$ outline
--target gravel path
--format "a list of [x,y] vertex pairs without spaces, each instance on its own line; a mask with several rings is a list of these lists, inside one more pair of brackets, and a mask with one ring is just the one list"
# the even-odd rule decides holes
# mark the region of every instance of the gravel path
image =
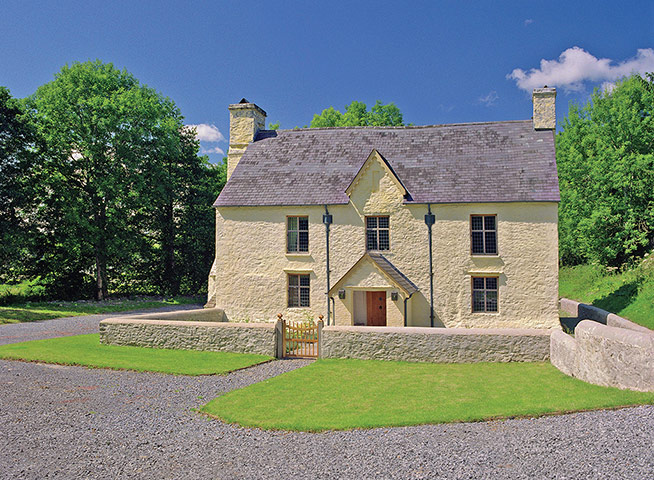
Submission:
[[132,314],[187,310],[203,308],[201,304],[190,304],[186,305],[178,305],[142,310],[69,317],[45,321],[0,325],[0,345],[32,340],[93,333],[98,333],[98,326],[100,321],[106,318],[110,318]]
[[[529,419],[313,434],[246,429],[208,419],[193,410],[220,394],[308,364],[302,360],[271,362],[225,376],[187,377],[0,361],[0,478],[220,478],[239,479],[262,478],[449,478],[566,479],[651,479],[654,471],[654,406]],[[0,336],[5,336],[7,326],[1,326]]]

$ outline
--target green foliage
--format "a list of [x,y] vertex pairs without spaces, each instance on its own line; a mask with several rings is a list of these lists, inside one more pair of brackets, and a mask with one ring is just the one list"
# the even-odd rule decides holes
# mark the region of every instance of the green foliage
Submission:
[[[16,198],[28,198],[29,202],[15,202],[14,216],[30,227],[21,244],[23,254],[13,245],[8,250],[17,260],[4,280],[41,277],[50,298],[106,298],[109,292],[124,294],[193,294],[203,290],[213,255],[213,213],[211,205],[225,182],[225,167],[211,165],[206,158],[197,156],[199,145],[194,132],[184,127],[182,114],[171,100],[143,84],[126,71],[95,61],[64,66],[52,82],[44,85],[25,101],[26,113],[17,110],[4,117],[26,120],[33,136],[17,152],[39,153],[39,161],[9,162],[3,159],[0,168],[16,164],[22,180]],[[13,223],[5,231],[12,235],[20,231],[18,222]],[[0,100],[7,104],[3,90]]]
[[[30,279],[11,284],[0,284],[0,305],[5,305],[33,300],[43,299],[45,296],[45,287],[41,282],[40,278]],[[0,319],[0,323],[2,323],[1,317]]]
[[599,265],[581,265],[570,267],[561,267],[559,276],[559,290],[560,296],[596,306],[610,312],[615,313],[650,329],[654,329],[654,258],[651,254],[646,260],[636,267],[620,271],[603,267]]
[[614,266],[632,262],[654,247],[654,77],[649,73],[645,78],[635,75],[621,81],[610,91],[595,91],[590,102],[584,107],[572,106],[564,124],[563,129],[557,136],[557,160],[561,192],[561,200],[559,220],[561,262],[567,266],[589,261]]
[[26,119],[21,103],[13,98],[8,89],[0,86],[0,280],[18,276],[21,263],[27,261],[29,257],[28,245],[34,228],[21,213],[32,201],[30,178],[28,172],[36,160],[35,149],[37,138],[35,130],[30,122]]
[[393,102],[385,105],[378,100],[369,112],[365,103],[354,101],[345,107],[344,114],[332,107],[323,110],[321,114],[315,114],[310,125],[311,128],[353,126],[399,126],[404,125],[402,114],[399,109]]
[[269,123],[268,126],[268,130],[278,130],[280,127],[280,123],[278,122],[276,123]]
[[223,374],[270,360],[271,358],[263,355],[163,349],[107,345],[99,344],[99,334],[91,334],[25,342],[0,346],[0,358],[70,365],[78,365],[99,368],[122,369],[157,372],[181,375],[202,375]]
[[563,374],[549,363],[493,363],[447,364],[321,359],[311,365],[218,397],[202,408],[202,412],[249,427],[311,431],[399,426],[449,422],[474,421],[520,416],[528,416],[638,404],[654,404],[654,393],[645,393],[591,385]]

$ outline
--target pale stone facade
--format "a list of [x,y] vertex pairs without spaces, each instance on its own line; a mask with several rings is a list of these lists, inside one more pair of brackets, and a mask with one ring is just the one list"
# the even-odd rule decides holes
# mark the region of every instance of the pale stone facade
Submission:
[[[429,234],[425,222],[428,204],[407,203],[408,192],[387,161],[374,148],[345,192],[350,202],[326,205],[332,217],[329,243],[330,289],[327,295],[325,204],[240,206],[222,205],[216,208],[216,255],[209,279],[209,306],[222,308],[229,322],[273,322],[281,312],[287,320],[300,320],[324,315],[326,324],[347,325],[361,324],[359,311],[365,311],[363,292],[385,292],[385,325],[390,326],[430,326]],[[433,252],[434,326],[479,328],[554,328],[558,326],[558,201],[498,201],[490,202],[431,203],[430,208],[435,217],[432,233]],[[382,252],[400,276],[416,286],[417,292],[410,291],[372,261],[360,261],[366,253],[366,216],[389,216],[390,248]],[[245,139],[253,141],[258,131],[252,119],[264,124],[258,110],[238,104],[229,107],[232,120],[228,176],[232,173],[246,146]],[[471,253],[471,215],[496,215],[497,254],[475,255]],[[498,285],[498,312],[472,312],[472,277],[496,277]],[[287,253],[287,216],[308,216],[308,252]],[[288,274],[310,275],[309,307],[289,307]],[[327,318],[329,296],[331,315]],[[247,119],[240,125],[239,118]]]

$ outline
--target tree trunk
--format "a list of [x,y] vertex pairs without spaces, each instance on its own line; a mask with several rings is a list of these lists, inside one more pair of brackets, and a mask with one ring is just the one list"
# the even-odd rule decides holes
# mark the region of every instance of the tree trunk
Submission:
[[96,276],[96,300],[101,301],[106,300],[108,296],[106,262],[107,264],[106,255],[106,208],[103,201],[98,205],[99,209],[96,215],[97,236],[95,244]]
[[101,255],[98,249],[96,253],[96,300],[101,301],[106,300],[108,296],[107,285],[106,260],[102,254]]
[[162,234],[162,244],[164,252],[164,287],[167,292],[172,295],[177,295],[179,292],[180,282],[176,271],[175,256],[175,231],[173,201],[166,203],[164,210],[164,224]]

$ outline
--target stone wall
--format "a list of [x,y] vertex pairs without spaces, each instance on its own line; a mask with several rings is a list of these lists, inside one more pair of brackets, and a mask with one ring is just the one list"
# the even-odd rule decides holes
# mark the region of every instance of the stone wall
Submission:
[[[415,327],[375,327],[322,327],[320,353],[321,358],[348,358],[441,363],[496,362],[523,361],[547,361],[549,357],[549,331],[538,329],[454,329]],[[100,338],[102,344],[178,349],[252,353],[276,356],[281,353],[281,322],[271,323],[237,323],[198,321],[162,320],[162,314],[116,317],[100,322]],[[160,319],[151,319],[156,315]]]
[[561,309],[578,317],[580,321],[575,328],[574,337],[560,331],[551,332],[550,353],[552,364],[564,373],[593,384],[645,391],[654,391],[654,332],[646,328],[598,308],[566,299],[561,299]]
[[549,352],[550,332],[546,330],[528,329],[455,329],[412,327],[401,328],[378,327],[346,327],[332,326],[323,328],[321,358],[347,358],[440,363],[497,362],[523,361],[532,362],[549,360]]
[[113,345],[176,349],[218,351],[259,354],[272,356],[276,356],[275,324],[266,324],[244,323],[238,324],[218,322],[194,321],[156,320],[134,317],[119,317],[100,321],[100,339],[103,344]]

